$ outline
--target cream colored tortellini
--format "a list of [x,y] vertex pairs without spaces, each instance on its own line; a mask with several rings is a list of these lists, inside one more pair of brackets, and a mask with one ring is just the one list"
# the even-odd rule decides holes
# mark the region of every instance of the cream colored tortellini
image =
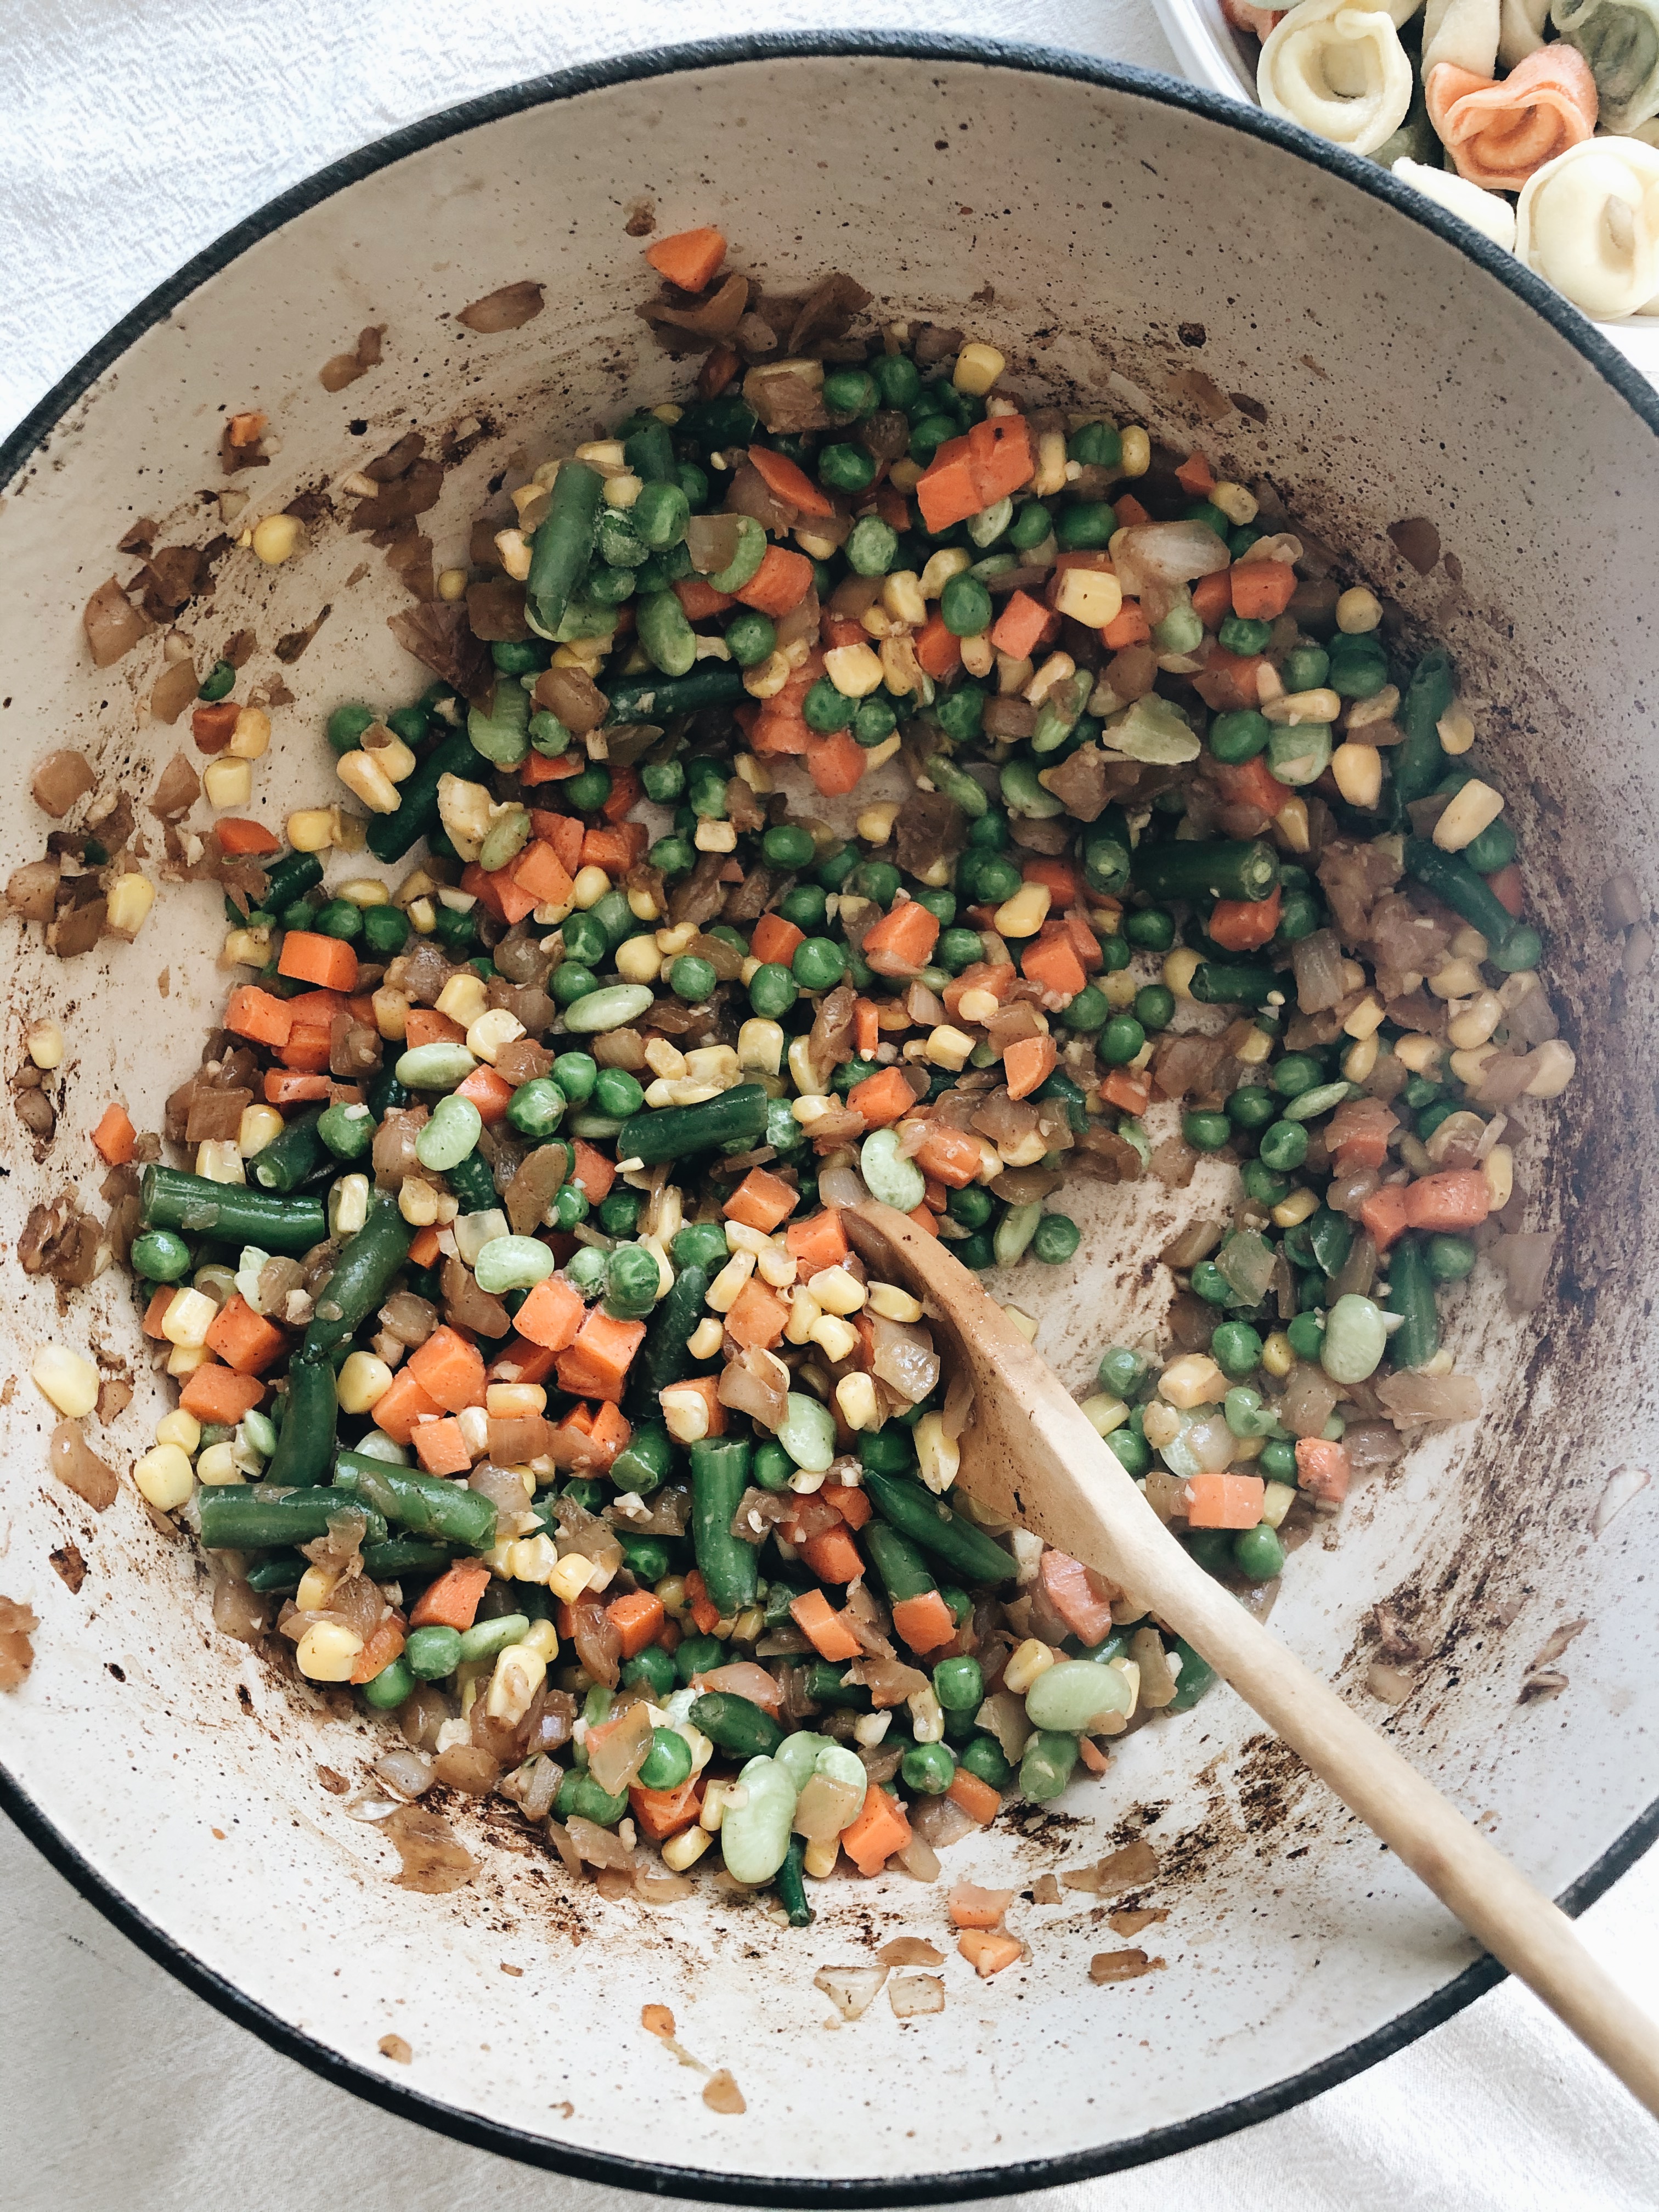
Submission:
[[1360,155],[1372,153],[1401,125],[1410,105],[1413,81],[1411,64],[1400,41],[1395,15],[1387,8],[1368,9],[1352,5],[1351,0],[1298,0],[1263,43],[1258,69],[1258,95],[1266,109]]
[[1659,305],[1659,149],[1632,137],[1595,137],[1574,147],[1540,168],[1527,182],[1518,200],[1516,250],[1520,258],[1587,314],[1603,320],[1629,316]]
[[1460,217],[1505,251],[1514,251],[1516,229],[1515,212],[1509,201],[1498,193],[1485,191],[1454,172],[1430,167],[1402,157],[1392,162],[1392,173]]
[[1424,75],[1438,63],[1449,62],[1478,75],[1489,76],[1493,73],[1500,31],[1500,0],[1426,0],[1423,32],[1421,66]]

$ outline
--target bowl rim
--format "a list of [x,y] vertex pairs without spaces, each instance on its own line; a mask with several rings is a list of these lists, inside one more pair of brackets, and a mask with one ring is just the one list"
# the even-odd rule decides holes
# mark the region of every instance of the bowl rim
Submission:
[[[1577,309],[1513,256],[1385,170],[1238,100],[1159,72],[1055,46],[945,34],[872,31],[746,33],[647,47],[522,80],[432,113],[341,156],[261,205],[191,258],[124,315],[0,441],[1,493],[81,398],[136,342],[258,241],[338,192],[415,153],[493,121],[614,86],[754,62],[862,58],[963,64],[1072,80],[1158,101],[1273,144],[1353,185],[1461,249],[1545,319],[1659,436],[1659,393]],[[939,2204],[1053,2188],[1133,2168],[1213,2142],[1301,2104],[1353,2077],[1443,2024],[1506,1978],[1506,1970],[1486,1954],[1387,2023],[1285,2081],[1132,2138],[1097,2148],[932,2176],[769,2179],[637,2159],[545,2139],[404,2087],[279,2018],[141,1911],[64,1835],[0,1760],[0,1808],[88,1904],[146,1955],[231,2021],[326,2081],[399,2118],[522,2164],[647,2193],[759,2206]],[[1556,1899],[1575,1917],[1659,1840],[1658,1797]]]

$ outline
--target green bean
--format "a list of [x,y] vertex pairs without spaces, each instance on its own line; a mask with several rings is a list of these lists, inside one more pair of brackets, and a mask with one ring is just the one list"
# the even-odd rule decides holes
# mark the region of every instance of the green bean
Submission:
[[720,1749],[739,1758],[769,1757],[783,1741],[783,1731],[762,1706],[733,1692],[708,1692],[696,1698],[690,1709],[690,1723]]
[[872,1693],[865,1687],[844,1681],[846,1669],[843,1664],[822,1661],[809,1662],[802,1671],[802,1686],[807,1698],[814,1704],[860,1711],[869,1711]]
[[1407,837],[1404,854],[1406,872],[1435,893],[1489,940],[1487,957],[1499,969],[1510,972],[1535,967],[1543,950],[1537,931],[1513,917],[1483,878],[1460,854],[1443,852],[1426,838]]
[[253,1179],[264,1188],[283,1194],[292,1192],[329,1161],[330,1154],[319,1133],[321,1109],[295,1117],[251,1159]]
[[140,1217],[145,1229],[170,1230],[227,1244],[251,1244],[269,1253],[298,1256],[324,1241],[328,1232],[321,1200],[256,1191],[243,1186],[222,1184],[184,1171],[152,1164],[143,1169],[140,1189]]
[[866,1547],[884,1588],[890,1606],[936,1591],[938,1585],[916,1547],[896,1528],[872,1522],[865,1529]]
[[320,859],[313,853],[289,852],[273,860],[264,871],[264,890],[260,902],[264,910],[276,915],[323,882],[324,870]]
[[284,1417],[275,1451],[265,1471],[269,1482],[301,1487],[315,1485],[326,1471],[333,1448],[337,1411],[334,1372],[325,1352],[309,1351],[309,1329],[307,1342],[289,1366]]
[[1387,1260],[1389,1289],[1388,1311],[1402,1318],[1389,1340],[1389,1351],[1393,1364],[1401,1370],[1419,1368],[1433,1358],[1439,1347],[1440,1330],[1433,1276],[1425,1244],[1419,1237],[1407,1235],[1394,1246]]
[[342,1450],[337,1455],[334,1486],[338,1491],[373,1504],[382,1516],[417,1535],[437,1538],[477,1553],[491,1549],[496,1539],[497,1514],[495,1505],[481,1493],[401,1468],[359,1453]]
[[386,1524],[383,1515],[328,1486],[306,1486],[273,1496],[273,1485],[255,1486],[226,1485],[204,1489],[198,1500],[200,1541],[208,1549],[256,1550],[295,1547],[327,1536],[330,1519],[346,1512],[362,1512],[366,1523],[366,1541],[379,1542],[386,1538]]
[[680,678],[650,676],[626,678],[611,686],[607,724],[664,722],[670,718],[740,702],[744,697],[741,667],[710,660]]
[[970,1583],[998,1583],[1012,1578],[1018,1571],[1013,1559],[981,1530],[921,1486],[896,1474],[878,1473],[866,1461],[863,1486],[881,1516],[924,1550],[942,1560]]
[[501,1650],[520,1641],[531,1627],[528,1617],[521,1613],[498,1616],[477,1623],[459,1633],[459,1662],[464,1664],[494,1660]]
[[398,1537],[362,1548],[363,1571],[373,1580],[382,1582],[398,1579],[404,1575],[441,1571],[450,1563],[453,1554],[449,1547],[415,1537]]
[[1279,881],[1279,864],[1273,847],[1261,841],[1170,842],[1156,844],[1142,842],[1133,853],[1130,872],[1135,886],[1156,900],[1206,896],[1218,899],[1257,901],[1268,897]]
[[1240,1004],[1257,1007],[1265,1006],[1274,994],[1285,995],[1287,977],[1269,966],[1256,963],[1204,961],[1195,969],[1189,986],[1190,994],[1196,1002],[1206,1004]]
[[[659,1303],[647,1325],[647,1335],[629,1370],[629,1404],[633,1419],[655,1419],[660,1391],[672,1382],[685,1380],[697,1366],[687,1347],[687,1340],[702,1316],[704,1300],[713,1279],[711,1270],[701,1265],[678,1263],[679,1270],[667,1295]],[[653,1483],[620,1482],[623,1488],[656,1488],[668,1471],[666,1461]],[[641,1433],[636,1425],[633,1449],[640,1444]],[[626,1449],[616,1465],[629,1455]]]
[[246,1577],[250,1587],[260,1594],[275,1593],[292,1595],[310,1564],[301,1553],[293,1552],[280,1554],[272,1559],[259,1562],[249,1568]]
[[623,453],[628,469],[646,485],[676,483],[674,452],[668,424],[655,416],[648,416],[624,440]]
[[719,1146],[753,1145],[760,1140],[766,1124],[768,1097],[762,1084],[739,1085],[698,1105],[652,1109],[628,1118],[617,1135],[616,1149],[618,1160],[635,1158],[647,1167]]
[[1446,758],[1437,726],[1451,707],[1455,696],[1455,672],[1449,654],[1438,646],[1431,648],[1418,663],[1406,689],[1396,716],[1405,740],[1390,757],[1393,793],[1403,822],[1406,806],[1429,795],[1443,773]]
[[690,1446],[692,1491],[692,1538],[698,1569],[702,1575],[710,1601],[722,1616],[731,1618],[754,1603],[757,1581],[757,1547],[731,1534],[731,1525],[748,1484],[751,1446],[747,1440],[727,1437],[704,1439]]
[[804,1878],[804,1861],[806,1844],[805,1838],[793,1834],[776,1878],[779,1898],[791,1927],[805,1927],[811,1923],[816,1915],[806,1897]]
[[480,1152],[474,1151],[447,1171],[447,1179],[463,1214],[489,1211],[496,1206],[498,1197],[492,1170]]
[[447,736],[418,763],[412,774],[398,787],[399,805],[394,813],[372,815],[366,835],[368,851],[388,864],[400,859],[421,839],[430,836],[439,827],[438,786],[446,774],[470,779],[477,769],[478,757],[465,729]]
[[591,558],[605,481],[584,463],[573,460],[563,463],[553,484],[548,513],[534,533],[526,601],[538,627],[547,635],[556,632],[563,622],[577,586]]
[[374,1199],[362,1228],[349,1239],[318,1297],[313,1320],[306,1330],[301,1358],[325,1361],[358,1329],[385,1300],[399,1270],[406,1264],[413,1233],[389,1193]]
[[1060,1796],[1069,1781],[1079,1755],[1075,1735],[1041,1730],[1030,1738],[1019,1766],[1019,1786],[1024,1796],[1036,1802],[1047,1802]]

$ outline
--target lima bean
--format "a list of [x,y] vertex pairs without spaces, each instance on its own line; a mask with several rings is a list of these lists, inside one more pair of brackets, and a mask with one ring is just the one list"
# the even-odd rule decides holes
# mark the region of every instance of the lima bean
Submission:
[[[564,1010],[564,1027],[574,1033],[598,1034],[624,1027],[639,1019],[654,1002],[654,994],[645,985],[619,984],[602,988],[576,1000]],[[421,1048],[424,1052],[434,1048]]]
[[874,1131],[864,1139],[860,1156],[860,1172],[873,1197],[907,1215],[924,1202],[926,1185],[923,1175],[912,1161],[900,1158],[897,1152],[898,1138],[896,1129],[885,1127]]
[[1349,1292],[1338,1298],[1329,1310],[1320,1350],[1321,1365],[1333,1380],[1344,1384],[1354,1384],[1368,1379],[1379,1365],[1387,1347],[1388,1333],[1382,1310],[1371,1298]]
[[471,1073],[477,1065],[475,1056],[465,1046],[451,1042],[438,1042],[410,1048],[399,1055],[395,1070],[397,1080],[410,1090],[436,1090],[449,1091]]
[[1039,1731],[1074,1733],[1085,1729],[1108,1715],[1129,1711],[1129,1686],[1119,1669],[1085,1660],[1063,1660],[1047,1668],[1031,1685],[1026,1697],[1026,1716]]
[[723,1854],[727,1870],[741,1881],[757,1885],[773,1879],[788,1851],[798,1792],[788,1771],[774,1758],[761,1756],[747,1761],[738,1777],[748,1794],[745,1803],[724,1811],[720,1831]]
[[477,1107],[469,1100],[451,1094],[439,1100],[428,1122],[418,1132],[415,1145],[416,1158],[424,1167],[442,1172],[456,1166],[475,1149],[483,1125]]
[[777,1440],[799,1468],[813,1473],[827,1472],[835,1455],[835,1422],[828,1408],[811,1395],[793,1392],[787,1393],[786,1417],[776,1431]]
[[494,1297],[512,1290],[532,1288],[552,1273],[556,1263],[550,1246],[532,1237],[507,1236],[490,1239],[477,1253],[474,1271],[478,1287]]

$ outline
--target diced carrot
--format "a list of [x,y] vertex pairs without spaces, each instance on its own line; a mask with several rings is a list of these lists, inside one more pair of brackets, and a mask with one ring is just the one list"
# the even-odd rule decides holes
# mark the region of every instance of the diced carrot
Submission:
[[392,1383],[376,1401],[370,1415],[374,1424],[396,1442],[408,1446],[417,1419],[434,1417],[442,1410],[406,1366],[395,1373]]
[[1021,589],[1010,593],[1002,613],[988,635],[994,648],[1016,661],[1033,654],[1050,619],[1050,611]]
[[848,1256],[849,1246],[842,1227],[839,1209],[826,1207],[808,1218],[790,1222],[785,1231],[785,1248],[788,1255],[797,1260],[801,1279],[838,1265]]
[[180,1407],[204,1424],[234,1425],[264,1399],[265,1386],[252,1376],[240,1375],[224,1364],[207,1364],[194,1370],[180,1393]]
[[910,1111],[916,1099],[900,1067],[884,1067],[855,1085],[847,1096],[849,1109],[862,1115],[867,1126],[872,1127],[889,1126]]
[[1506,911],[1518,920],[1525,911],[1524,890],[1520,868],[1512,862],[1486,877],[1487,884]]
[[810,732],[805,753],[808,771],[816,789],[825,797],[844,796],[854,789],[864,775],[870,755],[860,746],[849,730],[842,729],[823,735]]
[[617,1170],[614,1162],[580,1139],[574,1139],[574,1166],[570,1178],[586,1194],[592,1205],[597,1206],[607,1196],[615,1181]]
[[326,1028],[296,1024],[279,1054],[285,1066],[290,1069],[320,1074],[327,1070],[330,1059],[330,1033]]
[[241,710],[236,702],[228,700],[222,702],[198,705],[191,711],[192,737],[198,749],[204,754],[216,755],[222,751],[230,741]]
[[338,1013],[349,1010],[348,996],[332,989],[314,989],[296,994],[286,1002],[296,1026],[305,1026],[326,1030]]
[[1478,1169],[1445,1170],[1412,1182],[1405,1190],[1405,1216],[1407,1226],[1437,1232],[1455,1232],[1476,1227],[1485,1221],[1491,1209],[1491,1190],[1484,1175]]
[[1032,854],[1021,857],[1022,881],[1042,884],[1050,890],[1052,907],[1057,911],[1074,906],[1081,895],[1082,883],[1077,868],[1063,857]]
[[1149,512],[1133,494],[1124,493],[1114,503],[1115,516],[1120,528],[1145,525],[1152,519]]
[[1298,1486],[1318,1498],[1340,1504],[1346,1496],[1352,1477],[1352,1463],[1346,1446],[1341,1443],[1306,1437],[1297,1440],[1296,1451]]
[[925,1233],[936,1238],[939,1235],[938,1224],[933,1213],[925,1203],[912,1210],[905,1217]]
[[981,1826],[988,1826],[995,1820],[1001,1808],[1001,1794],[992,1785],[964,1767],[958,1765],[945,1795],[953,1800],[969,1817]]
[[936,608],[914,641],[917,661],[927,674],[939,683],[947,679],[962,663],[961,641],[948,627]]
[[733,595],[744,605],[776,619],[788,613],[805,599],[813,582],[813,564],[806,556],[775,544],[769,547],[754,576]]
[[937,944],[942,927],[939,916],[915,899],[899,902],[868,929],[863,941],[863,957],[876,974],[897,979],[907,976],[915,969],[927,964]]
[[656,1641],[665,1618],[664,1605],[652,1591],[638,1590],[620,1595],[605,1607],[606,1616],[618,1631],[623,1659],[633,1657]]
[[452,1414],[436,1419],[416,1423],[412,1431],[412,1441],[418,1461],[426,1473],[444,1477],[468,1473],[472,1464],[472,1456],[459,1423]]
[[800,714],[774,711],[775,702],[768,702],[768,709],[755,720],[750,733],[751,750],[758,756],[805,756],[815,736]]
[[582,772],[586,763],[586,754],[572,752],[550,757],[532,750],[518,769],[520,782],[526,787],[535,787],[550,781],[572,778]]
[[653,1790],[636,1783],[628,1786],[629,1805],[639,1829],[652,1840],[662,1841],[693,1825],[700,1814],[704,1786],[704,1776],[695,1773],[672,1790]]
[[495,1355],[487,1366],[487,1382],[543,1383],[553,1372],[556,1352],[515,1334]]
[[117,1102],[106,1107],[91,1133],[91,1143],[107,1164],[118,1165],[130,1163],[136,1156],[137,1133],[127,1109]]
[[550,842],[537,839],[526,847],[511,868],[514,883],[537,904],[558,905],[567,903],[572,896],[573,880]]
[[1192,586],[1190,593],[1193,608],[1206,630],[1214,631],[1232,611],[1228,570],[1224,569],[1197,580]]
[[910,1825],[898,1800],[873,1782],[867,1786],[863,1806],[851,1824],[842,1831],[840,1840],[843,1850],[862,1874],[871,1877],[881,1871],[890,1856],[904,1848],[911,1839]]
[[602,1469],[607,1469],[617,1456],[632,1441],[632,1427],[615,1403],[602,1401],[592,1408],[589,1437],[595,1464]]
[[1268,896],[1261,900],[1219,900],[1214,906],[1207,926],[1209,936],[1218,944],[1229,950],[1241,951],[1256,949],[1267,944],[1278,929],[1282,903],[1280,888],[1276,884]]
[[823,1502],[832,1506],[842,1516],[847,1525],[855,1530],[866,1526],[873,1516],[873,1510],[867,1493],[860,1486],[827,1482],[817,1494]]
[[490,1569],[482,1559],[471,1559],[456,1561],[422,1593],[409,1615],[410,1628],[429,1626],[450,1626],[464,1632],[474,1624],[478,1605],[490,1579]]
[[732,595],[717,590],[703,578],[692,575],[678,580],[672,587],[689,621],[695,623],[720,614],[734,604]]
[[1046,938],[1041,937],[1028,945],[1022,957],[1022,970],[1027,980],[1039,984],[1045,991],[1068,1000],[1084,988],[1087,979],[1067,936],[1064,933]]
[[757,444],[748,447],[748,458],[769,489],[779,500],[807,515],[830,516],[835,511],[832,501],[793,460],[772,449]]
[[1098,1775],[1107,1771],[1109,1763],[1109,1755],[1085,1734],[1078,1737],[1078,1746],[1079,1759],[1088,1772]]
[[799,1193],[792,1186],[760,1167],[750,1170],[721,1208],[726,1217],[769,1235],[775,1231],[799,1204]]
[[865,1571],[864,1563],[854,1539],[844,1525],[838,1525],[807,1540],[801,1548],[801,1554],[811,1571],[822,1582],[844,1585],[858,1579]]
[[831,1607],[822,1590],[812,1589],[791,1601],[789,1610],[796,1625],[806,1637],[820,1657],[835,1662],[859,1658],[863,1649],[841,1614]]
[[1087,911],[1080,904],[1069,910],[1062,921],[1068,939],[1085,974],[1097,973],[1104,966],[1101,939],[1091,925]]
[[1018,1961],[1024,1956],[1024,1947],[1018,1940],[1006,1932],[970,1930],[963,1931],[957,1943],[958,1954],[969,1961],[981,1978],[988,1978]]
[[789,965],[795,951],[805,939],[805,932],[781,915],[768,912],[760,917],[751,933],[750,951],[752,957],[766,964]]
[[615,880],[622,878],[643,857],[648,843],[648,832],[643,823],[626,822],[614,825],[597,826],[586,831],[580,854],[582,866],[599,866]]
[[891,1610],[895,1630],[908,1647],[921,1655],[955,1640],[957,1626],[949,1605],[936,1589],[894,1602]]
[[264,825],[248,818],[226,817],[219,819],[214,826],[222,850],[228,856],[264,855],[277,851],[280,842],[276,835]]
[[958,1130],[941,1121],[929,1122],[927,1133],[914,1158],[923,1172],[953,1189],[963,1189],[978,1178],[981,1164],[981,1142],[968,1132]]
[[644,1322],[614,1320],[597,1308],[588,1311],[574,1344],[558,1357],[556,1368],[561,1387],[574,1395],[619,1401],[629,1367],[646,1334]]
[[1185,1490],[1188,1522],[1192,1528],[1240,1530],[1256,1527],[1261,1519],[1266,1484],[1261,1476],[1202,1472],[1188,1480]]
[[1096,1645],[1110,1636],[1112,1626],[1111,1605],[1114,1587],[1079,1559],[1051,1547],[1043,1552],[1039,1565],[1039,1583],[1048,1602],[1070,1630],[1085,1645]]
[[258,443],[267,426],[268,418],[263,411],[244,410],[233,413],[229,417],[228,428],[229,443],[234,447],[240,447]]
[[294,1018],[287,1003],[251,984],[237,986],[230,994],[224,1018],[226,1029],[254,1042],[278,1051],[287,1044],[294,1025]]
[[1194,451],[1178,467],[1175,472],[1178,482],[1195,498],[1200,498],[1215,487],[1215,479],[1210,465],[1202,452]]
[[[603,819],[612,825],[621,823],[643,796],[643,785],[638,769],[630,764],[620,764],[611,769],[611,788],[599,809]],[[640,847],[642,853],[649,840],[641,825],[636,825],[644,841]]]
[[228,1301],[208,1329],[205,1340],[208,1348],[240,1375],[258,1375],[281,1355],[288,1341],[283,1328],[256,1312],[238,1292]]
[[1225,804],[1255,805],[1271,816],[1276,815],[1291,795],[1291,788],[1273,776],[1261,755],[1240,763],[1215,763],[1206,769],[1206,774],[1216,785]]
[[447,1325],[438,1328],[410,1357],[404,1371],[413,1376],[435,1405],[452,1413],[483,1403],[485,1389],[484,1362],[476,1346]]
[[551,846],[565,872],[573,878],[580,866],[580,858],[586,827],[578,817],[548,809],[535,809],[530,813],[533,837]]
[[418,1230],[410,1243],[410,1257],[412,1265],[422,1267],[429,1267],[436,1261],[441,1249],[436,1228],[428,1225]]
[[726,253],[726,240],[720,229],[704,225],[657,240],[643,250],[647,263],[672,284],[687,292],[696,293],[704,289],[720,270]]
[[1150,641],[1151,623],[1136,600],[1126,599],[1116,616],[1100,628],[1099,635],[1103,644],[1115,653]]
[[1012,1889],[992,1889],[963,1880],[954,1884],[947,1896],[947,1914],[951,1924],[961,1929],[988,1931],[999,1928],[1016,1893]]
[[854,1002],[854,1047],[861,1056],[872,1057],[879,1042],[879,1014],[874,1001],[860,998]]
[[560,1273],[549,1276],[530,1291],[514,1319],[518,1334],[553,1352],[562,1352],[574,1343],[586,1311],[585,1303],[574,1285]]
[[370,1632],[353,1666],[350,1680],[354,1685],[366,1683],[379,1676],[401,1656],[405,1642],[404,1624],[401,1616],[395,1612],[384,1615]]
[[930,532],[938,533],[981,511],[964,436],[941,444],[915,489],[924,522]]
[[1103,1099],[1120,1110],[1138,1116],[1146,1112],[1152,1100],[1152,1079],[1149,1071],[1121,1067],[1112,1069],[1103,1080],[1101,1089]]
[[732,1342],[744,1347],[754,1346],[771,1350],[782,1340],[789,1311],[779,1297],[757,1277],[752,1277],[744,1285],[725,1316],[726,1334]]
[[1404,1186],[1386,1184],[1364,1199],[1358,1210],[1361,1223],[1376,1247],[1379,1255],[1386,1252],[1407,1226],[1406,1190]]
[[485,1127],[494,1126],[503,1120],[515,1088],[485,1064],[476,1068],[456,1088],[456,1095],[469,1101],[476,1107]]
[[916,487],[916,498],[929,532],[935,533],[979,512],[1022,487],[1035,472],[1028,425],[1023,415],[994,417],[973,426],[965,437],[951,440],[940,446]]
[[695,1625],[702,1634],[708,1634],[720,1618],[718,1608],[708,1597],[705,1580],[700,1570],[693,1568],[685,1576],[686,1598]]
[[1255,708],[1261,699],[1261,672],[1270,665],[1262,654],[1239,655],[1213,641],[1208,646],[1204,665],[1192,677],[1194,685],[1206,705],[1215,711],[1235,711]]
[[161,1340],[163,1334],[161,1324],[176,1291],[176,1285],[161,1284],[154,1289],[146,1307],[141,1325],[142,1334],[154,1340]]
[[1051,1036],[1041,1035],[1018,1040],[1007,1048],[1003,1057],[1003,1069],[1011,1097],[1017,1099],[1030,1097],[1046,1080],[1058,1065],[1058,1049]]
[[1295,592],[1297,580],[1293,568],[1287,562],[1266,559],[1236,562],[1229,571],[1233,611],[1242,617],[1272,621],[1285,612]]
[[347,994],[356,989],[358,962],[355,949],[346,941],[314,932],[289,930],[283,936],[278,966],[279,975]]

